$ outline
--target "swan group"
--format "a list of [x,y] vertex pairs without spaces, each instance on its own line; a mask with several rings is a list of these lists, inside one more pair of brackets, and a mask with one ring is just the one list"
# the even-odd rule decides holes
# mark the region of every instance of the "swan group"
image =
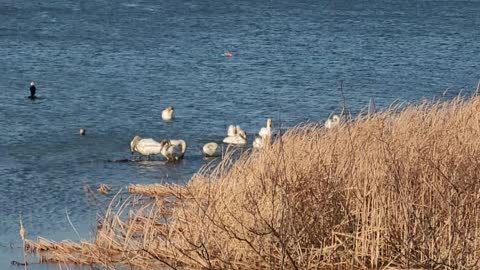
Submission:
[[227,136],[223,140],[224,143],[238,145],[242,145],[246,144],[247,136],[246,132],[245,131],[241,129],[239,125],[235,126],[231,125],[228,128],[227,132]]
[[[151,138],[143,138],[137,135],[130,141],[130,149],[132,154],[137,153],[143,156],[146,156],[148,161],[152,155],[162,155],[168,161],[175,161],[184,158],[187,149],[187,145],[185,141],[180,139],[174,139],[157,141]],[[223,139],[223,143],[238,145],[245,145],[247,141],[247,133],[237,125],[228,125],[227,136]],[[262,127],[258,133],[258,137],[253,140],[253,148],[260,148],[265,146],[271,144],[273,140],[272,119],[268,117],[266,127]],[[212,142],[204,145],[202,149],[204,155],[208,157],[219,156],[219,148],[217,143]],[[338,115],[334,114],[326,120],[324,126],[327,129],[332,129],[338,127],[346,121]],[[162,120],[169,121],[173,119],[175,110],[173,106],[167,106],[161,113]],[[36,88],[34,81],[30,82],[30,98],[35,98]],[[372,98],[369,105],[368,113],[374,113],[376,110],[374,102]],[[79,132],[82,137],[86,134],[86,130],[82,127]],[[231,53],[225,53],[225,56],[231,57]]]
[[169,161],[175,161],[183,158],[187,148],[186,142],[183,140],[163,140],[159,142],[151,138],[142,138],[137,135],[131,140],[130,147],[132,156],[135,152],[147,157],[148,161],[152,155],[157,155],[161,154],[163,156]]
[[[132,154],[137,153],[144,156],[149,160],[152,155],[161,155],[168,161],[176,161],[183,158],[187,149],[187,145],[184,140],[176,139],[165,140],[157,141],[151,138],[142,138],[137,135],[132,140],[130,144],[130,149]],[[265,128],[263,127],[259,130],[258,135],[253,142],[253,148],[262,148],[272,143],[274,139],[272,125],[272,119],[268,117]],[[238,125],[229,125],[227,131],[227,136],[223,139],[223,143],[237,145],[245,145],[247,141],[247,133]],[[209,157],[219,156],[219,145],[215,142],[211,142],[204,145],[202,149],[204,156]],[[338,115],[334,114],[326,120],[324,125],[326,129],[332,129],[341,125],[345,121]],[[173,119],[174,108],[169,106],[162,111],[162,119],[167,121]]]

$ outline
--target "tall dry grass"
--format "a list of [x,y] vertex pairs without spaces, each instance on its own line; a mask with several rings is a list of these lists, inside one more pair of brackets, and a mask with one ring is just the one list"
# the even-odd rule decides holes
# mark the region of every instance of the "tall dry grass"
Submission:
[[334,130],[328,131],[318,125],[303,125],[290,130],[272,145],[267,148],[245,154],[235,162],[227,157],[217,168],[204,170],[195,175],[186,186],[173,185],[131,186],[128,190],[136,195],[121,203],[114,199],[99,227],[94,240],[90,242],[73,243],[67,242],[55,243],[44,240],[27,242],[29,248],[40,253],[44,261],[50,261],[97,264],[112,268],[119,263],[148,268],[162,267],[184,269],[198,268],[213,269],[371,269],[380,268],[478,269],[480,256],[480,97],[464,100],[460,98],[446,102],[425,103],[398,108],[372,115],[361,115],[355,120]]

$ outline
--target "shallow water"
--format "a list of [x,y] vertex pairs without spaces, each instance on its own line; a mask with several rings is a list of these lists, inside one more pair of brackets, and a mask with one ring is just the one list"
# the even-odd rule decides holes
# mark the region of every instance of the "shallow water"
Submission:
[[[221,141],[229,124],[239,124],[250,134],[255,134],[269,116],[286,127],[305,121],[323,121],[331,112],[340,110],[341,100],[338,89],[342,81],[349,108],[357,112],[373,97],[378,107],[384,107],[396,100],[412,101],[440,95],[448,89],[447,97],[455,96],[463,89],[471,92],[480,77],[480,1],[230,1],[152,1],[22,1],[0,0],[0,127],[0,269],[8,269],[11,260],[22,260],[18,221],[21,215],[30,240],[39,235],[58,240],[79,239],[66,216],[84,238],[93,230],[97,206],[86,197],[83,185],[107,184],[117,190],[131,183],[184,182],[205,163],[201,155],[201,146],[208,141]],[[137,134],[145,137],[185,139],[189,145],[186,159],[178,164],[118,162],[108,160],[130,159],[129,142]],[[169,104],[175,106],[177,118],[172,122],[161,122],[160,111]],[[27,99],[30,80],[36,81],[38,100]],[[58,269],[54,266],[30,265],[28,269]],[[78,130],[86,127],[87,136],[79,137]],[[234,54],[230,59],[222,56],[226,50]]]

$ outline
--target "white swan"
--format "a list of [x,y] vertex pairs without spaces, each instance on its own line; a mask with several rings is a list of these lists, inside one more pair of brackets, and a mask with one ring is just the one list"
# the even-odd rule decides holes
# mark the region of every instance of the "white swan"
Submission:
[[252,144],[254,148],[261,148],[263,144],[262,139],[261,137],[255,137],[255,138]]
[[214,142],[212,142],[205,144],[203,147],[203,152],[206,157],[212,157],[217,156],[219,155],[218,150],[219,150],[218,145],[218,144]]
[[163,146],[161,150],[161,154],[169,161],[176,161],[183,158],[185,153],[187,149],[187,145],[185,141],[183,140],[163,140],[161,143]]
[[162,115],[161,115],[163,120],[168,121],[173,119],[174,115],[173,116],[174,112],[174,108],[171,106],[169,106],[162,111]]
[[269,118],[268,117],[266,127],[262,127],[258,133],[260,137],[255,138],[253,145],[254,148],[259,148],[265,145],[267,145],[271,143],[272,139],[272,120]]
[[325,128],[330,129],[334,128],[340,125],[341,123],[341,119],[338,115],[334,114],[331,118],[327,119],[327,121],[325,123]]
[[147,157],[148,161],[149,160],[151,155],[156,155],[161,154],[161,152],[164,146],[164,144],[153,139],[149,138],[145,138],[143,139],[139,136],[135,136],[131,142],[130,144],[131,148],[131,151],[132,155],[136,152],[142,155],[148,156]]
[[231,126],[229,126],[227,135],[223,140],[224,143],[233,144],[246,144],[247,135],[245,131],[241,129],[239,125],[238,125],[235,127]]
[[269,118],[268,117],[266,127],[262,127],[259,132],[259,136],[263,138],[264,137],[268,137],[269,139],[272,135],[272,120]]

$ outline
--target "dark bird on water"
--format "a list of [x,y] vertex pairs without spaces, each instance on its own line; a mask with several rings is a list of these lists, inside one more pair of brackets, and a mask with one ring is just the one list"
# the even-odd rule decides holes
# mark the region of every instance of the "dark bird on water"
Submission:
[[36,98],[35,94],[36,92],[35,82],[34,84],[33,80],[30,84],[30,94],[29,98],[34,99],[32,98]]

